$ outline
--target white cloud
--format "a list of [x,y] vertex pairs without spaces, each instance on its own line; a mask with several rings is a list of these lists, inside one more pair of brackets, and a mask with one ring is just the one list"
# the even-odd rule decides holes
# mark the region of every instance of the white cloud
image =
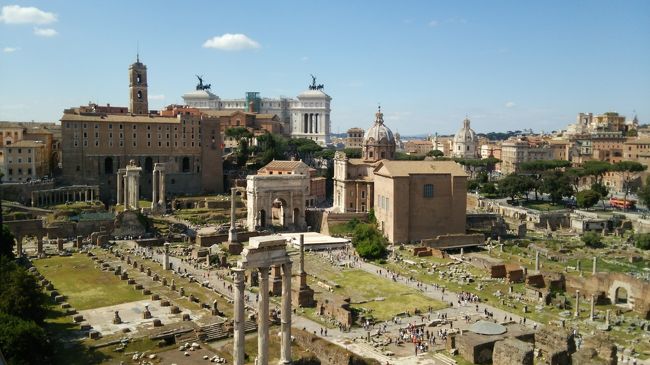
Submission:
[[516,103],[512,101],[507,101],[509,102],[506,102],[504,106],[507,108],[512,108],[516,106]]
[[204,42],[203,47],[206,48],[213,48],[228,51],[237,51],[249,49],[256,49],[261,47],[259,43],[251,39],[243,34],[233,34],[227,33],[220,36],[216,36]]
[[35,7],[22,7],[18,5],[8,5],[2,7],[0,14],[0,22],[8,24],[48,24],[57,21],[57,15],[53,13],[43,11]]
[[165,95],[164,94],[160,94],[158,95],[149,95],[149,100],[163,100],[165,99]]
[[435,27],[439,25],[440,24],[439,21],[435,20],[431,20],[428,24],[429,27]]
[[55,29],[49,28],[43,28],[35,27],[34,30],[34,34],[38,36],[45,37],[53,37],[57,35],[58,35],[58,33]]
[[16,47],[4,47],[3,50],[4,53],[12,53],[20,49]]

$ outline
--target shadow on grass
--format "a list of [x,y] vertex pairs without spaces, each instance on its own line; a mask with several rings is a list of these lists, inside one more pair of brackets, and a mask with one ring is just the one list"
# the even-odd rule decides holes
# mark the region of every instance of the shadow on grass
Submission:
[[81,342],[84,333],[80,331],[78,325],[73,323],[70,316],[51,305],[48,309],[44,328],[54,343],[53,363],[58,364],[75,365],[100,364],[110,359],[110,357],[94,349],[90,348]]

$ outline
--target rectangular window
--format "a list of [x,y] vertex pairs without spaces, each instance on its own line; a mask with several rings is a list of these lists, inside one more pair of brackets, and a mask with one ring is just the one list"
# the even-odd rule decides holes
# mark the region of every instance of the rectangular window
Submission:
[[429,198],[433,197],[433,185],[431,184],[425,184],[423,190],[423,195],[425,198]]

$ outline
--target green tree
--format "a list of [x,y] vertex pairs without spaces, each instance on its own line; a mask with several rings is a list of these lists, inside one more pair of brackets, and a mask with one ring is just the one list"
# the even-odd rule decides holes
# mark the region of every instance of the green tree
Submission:
[[510,197],[514,201],[520,196],[528,191],[528,186],[526,181],[519,175],[514,173],[508,175],[499,181],[498,190],[504,195]]
[[39,327],[35,322],[0,312],[0,348],[9,364],[16,365],[47,364],[51,364],[52,346],[43,328]]
[[592,190],[598,193],[602,202],[603,208],[604,210],[605,208],[605,200],[607,197],[609,193],[609,188],[606,186],[602,184],[596,182],[591,185],[591,190]]
[[635,246],[640,249],[646,250],[650,250],[650,234],[648,233],[644,233],[642,234],[638,234],[634,236],[634,238]]
[[631,182],[636,178],[639,173],[646,170],[648,166],[646,166],[634,161],[621,161],[612,165],[612,170],[620,174],[622,178],[623,182],[624,196],[624,202],[627,202],[627,198],[632,189]]
[[563,197],[568,197],[573,195],[573,190],[569,176],[559,170],[546,171],[542,176],[542,181],[540,187],[541,192],[549,194],[552,203],[557,204],[561,202]]
[[432,150],[428,152],[427,152],[426,156],[437,158],[445,156],[443,155],[445,154],[441,151],[436,149],[437,150]]
[[362,152],[361,148],[345,148],[343,151],[349,159],[350,158],[361,158]]
[[30,274],[22,267],[7,258],[0,258],[0,272],[2,272],[2,280],[0,280],[0,312],[15,316],[21,318],[31,320],[39,324],[43,323],[46,313],[46,297],[42,292],[36,282],[34,277]]
[[593,248],[598,248],[602,246],[601,240],[601,236],[597,233],[593,232],[586,232],[582,235],[581,239],[585,244],[587,246]]
[[373,224],[358,224],[354,231],[352,241],[353,245],[360,256],[366,259],[378,259],[384,257],[387,253],[386,244],[386,240]]
[[13,252],[14,241],[14,237],[7,225],[2,225],[2,229],[0,237],[0,260],[4,257],[11,259],[15,258]]
[[488,182],[483,185],[480,190],[480,193],[486,196],[494,196],[499,193],[498,192],[496,186],[493,182]]
[[588,208],[592,207],[597,204],[601,197],[599,193],[590,189],[586,189],[588,190],[583,190],[577,193],[576,196],[577,206],[580,208]]
[[259,165],[263,166],[275,159],[278,160],[286,159],[287,145],[287,140],[283,137],[279,135],[269,133],[265,133],[257,137],[257,147],[256,145],[257,158]]
[[231,138],[237,142],[237,149],[235,154],[237,164],[239,168],[244,168],[248,160],[250,153],[250,146],[253,135],[247,128],[243,127],[232,127],[225,130],[225,136]]
[[412,155],[402,152],[395,152],[395,156],[394,159],[397,160],[424,160],[425,156],[417,155]]
[[313,140],[304,138],[293,138],[288,140],[287,144],[288,150],[289,155],[297,155],[300,160],[306,161],[310,161],[317,153],[322,151],[323,147]]
[[587,161],[583,163],[582,168],[584,172],[584,176],[592,176],[595,178],[595,182],[602,185],[604,175],[608,172],[612,170],[612,166],[608,161],[590,160],[592,161]]
[[646,179],[645,183],[637,192],[637,196],[638,196],[640,200],[645,206],[650,208],[650,177],[649,175]]

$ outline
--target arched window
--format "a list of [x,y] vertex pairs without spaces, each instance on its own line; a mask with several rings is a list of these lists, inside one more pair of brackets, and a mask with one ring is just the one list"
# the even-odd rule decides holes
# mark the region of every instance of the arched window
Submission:
[[142,92],[139,90],[137,93],[137,97],[138,99],[142,99]]
[[145,171],[149,173],[151,173],[153,170],[153,162],[151,157],[147,157],[145,160]]
[[137,74],[136,77],[136,82],[137,84],[141,84],[142,81],[141,74]]
[[189,172],[190,170],[190,162],[188,157],[184,157],[182,161],[182,172]]
[[112,157],[106,157],[104,163],[104,168],[105,174],[110,175],[108,174],[113,174],[113,161]]

